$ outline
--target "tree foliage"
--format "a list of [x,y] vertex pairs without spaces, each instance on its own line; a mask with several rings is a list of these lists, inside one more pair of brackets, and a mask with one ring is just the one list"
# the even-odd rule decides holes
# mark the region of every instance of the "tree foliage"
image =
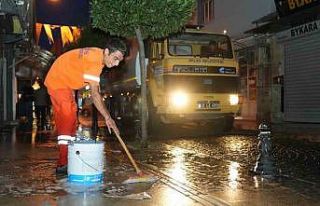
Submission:
[[93,47],[104,48],[106,44],[107,40],[110,36],[105,32],[99,29],[91,28],[92,27],[87,27],[82,30],[80,38],[76,41],[66,46],[65,49],[66,51],[71,50],[77,48],[89,47]]
[[183,28],[191,17],[195,4],[195,0],[121,0],[117,1],[111,0],[91,0],[91,13],[93,21],[92,24],[93,26],[109,33],[113,35],[125,37],[136,37],[139,45],[139,55],[141,70],[141,141],[144,145],[147,139],[147,110],[147,90],[146,81],[147,75],[145,61],[145,54],[143,42],[143,39],[149,38],[158,38],[165,37],[172,33],[176,33]]
[[92,25],[113,35],[128,37],[132,37],[136,36],[135,29],[140,29],[143,38],[151,37],[154,38],[158,38],[167,36],[171,33],[178,32],[190,20],[195,4],[195,0],[122,0],[118,1],[110,0],[91,0],[91,7],[92,5],[91,13],[93,20]]

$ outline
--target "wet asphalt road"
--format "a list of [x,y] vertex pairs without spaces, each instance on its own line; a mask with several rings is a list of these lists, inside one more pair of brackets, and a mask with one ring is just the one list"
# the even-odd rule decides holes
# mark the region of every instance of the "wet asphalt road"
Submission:
[[[253,175],[250,171],[253,167],[259,152],[257,148],[258,140],[255,132],[234,132],[227,134],[218,134],[212,131],[211,127],[188,126],[181,127],[169,127],[162,131],[152,135],[147,148],[141,149],[136,145],[134,134],[122,134],[129,144],[135,158],[138,159],[143,170],[151,172],[159,177],[162,183],[168,185],[175,191],[181,195],[192,199],[191,205],[213,205],[211,199],[222,200],[231,205],[319,205],[320,199],[320,143],[311,143],[290,139],[280,134],[274,134],[272,138],[274,162],[278,172],[276,178],[271,180]],[[2,134],[0,141],[0,200],[0,204],[6,205],[9,201],[5,201],[5,197],[29,197],[35,195],[48,195],[55,198],[62,197],[74,192],[65,183],[65,179],[57,178],[53,172],[57,157],[54,138],[47,132],[29,133],[20,134]],[[135,191],[147,191],[151,188],[147,186],[131,189],[116,187],[109,183],[124,179],[134,172],[116,139],[108,136],[105,140],[107,142],[106,155],[107,160],[106,183],[103,187],[104,192],[117,188],[119,195],[123,189],[128,193]],[[160,198],[158,205],[168,205],[173,199],[168,198],[164,200]],[[79,203],[85,205],[82,198]],[[55,203],[50,205],[68,205]],[[179,202],[179,198],[173,198]],[[103,202],[96,204],[101,206]],[[163,194],[159,197],[168,196]]]
[[198,129],[192,126],[186,127],[180,128],[168,128],[163,131],[176,138],[170,139],[163,139],[156,134],[157,138],[151,142],[151,149],[145,151],[144,162],[146,164],[155,166],[160,171],[184,184],[194,187],[208,195],[214,195],[226,200],[236,205],[319,205],[320,199],[320,144],[291,139],[282,134],[273,134],[272,139],[273,147],[272,154],[277,172],[275,178],[271,180],[254,175],[250,172],[255,164],[259,151],[257,147],[258,142],[257,135],[255,132],[244,133],[237,131],[227,134],[215,134],[210,127]]

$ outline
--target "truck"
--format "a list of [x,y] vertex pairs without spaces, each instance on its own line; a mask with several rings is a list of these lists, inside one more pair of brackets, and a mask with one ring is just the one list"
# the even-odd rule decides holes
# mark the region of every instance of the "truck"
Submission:
[[[147,71],[147,88],[148,122],[150,130],[157,129],[163,125],[174,124],[197,123],[197,124],[218,123],[224,130],[228,130],[232,129],[235,115],[239,113],[239,101],[238,88],[239,80],[237,63],[230,38],[226,35],[213,33],[194,29],[188,29],[181,33],[171,35],[166,38],[145,41],[145,47]],[[141,83],[138,44],[133,38],[130,42],[130,50],[122,67],[109,73],[108,79],[109,83],[109,108],[115,119],[139,119],[140,115],[140,87]],[[216,48],[210,48],[214,43]]]

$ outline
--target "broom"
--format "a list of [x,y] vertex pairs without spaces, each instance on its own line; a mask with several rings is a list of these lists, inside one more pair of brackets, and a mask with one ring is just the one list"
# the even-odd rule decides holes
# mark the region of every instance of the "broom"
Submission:
[[115,132],[116,136],[126,153],[128,157],[135,169],[137,174],[137,176],[135,176],[131,177],[123,182],[123,184],[139,183],[148,182],[154,182],[158,179],[155,176],[147,174],[144,174],[140,169],[133,158],[127,147],[120,136],[117,132]]

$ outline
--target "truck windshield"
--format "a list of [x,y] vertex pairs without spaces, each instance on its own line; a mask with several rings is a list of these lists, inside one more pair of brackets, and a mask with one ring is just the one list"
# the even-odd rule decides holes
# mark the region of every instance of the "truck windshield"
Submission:
[[169,92],[173,90],[183,90],[189,93],[237,93],[238,89],[238,77],[211,76],[182,76],[178,75],[180,76],[164,76],[164,84],[167,92]]
[[233,58],[232,48],[231,47],[231,43],[229,37],[224,35],[218,34],[193,33],[192,33],[186,33],[178,35],[169,37],[168,42],[168,51],[170,55],[175,56],[194,56],[224,58]]

